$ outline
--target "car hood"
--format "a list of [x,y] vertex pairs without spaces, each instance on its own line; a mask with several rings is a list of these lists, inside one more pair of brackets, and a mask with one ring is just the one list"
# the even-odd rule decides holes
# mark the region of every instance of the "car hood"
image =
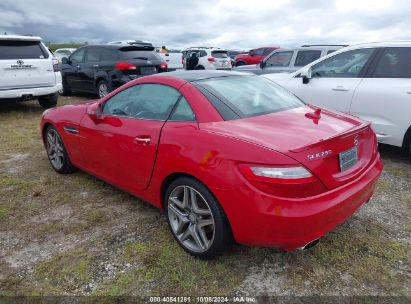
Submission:
[[274,73],[264,74],[262,77],[266,78],[275,82],[278,80],[286,81],[287,80],[294,78],[296,74],[296,72],[290,73],[276,73],[272,72]]
[[261,69],[259,65],[260,64],[254,64],[252,65],[244,65],[236,67],[233,67],[233,70],[243,71],[252,70],[257,70]]

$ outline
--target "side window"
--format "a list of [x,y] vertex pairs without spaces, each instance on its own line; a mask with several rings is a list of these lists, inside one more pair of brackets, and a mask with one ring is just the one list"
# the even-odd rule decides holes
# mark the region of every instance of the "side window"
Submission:
[[179,102],[177,106],[170,119],[172,121],[196,121],[196,119],[195,115],[187,101],[184,97],[182,97]]
[[75,63],[79,63],[83,61],[84,54],[86,49],[85,48],[81,48],[74,52],[70,57],[70,61]]
[[101,61],[114,61],[118,59],[117,53],[116,52],[105,48],[101,48]]
[[320,62],[314,65],[311,70],[312,77],[333,78],[354,78],[358,77],[361,71],[375,50],[376,49],[367,48],[361,49],[349,51],[335,55]]
[[321,50],[308,50],[306,51],[298,51],[294,66],[298,67],[307,65],[308,64],[316,60],[321,57]]
[[264,52],[264,49],[258,49],[256,50],[255,50],[254,54],[257,56],[263,56]]
[[332,53],[336,51],[337,50],[328,50],[326,54],[327,55]]
[[85,59],[85,62],[96,62],[100,61],[100,48],[94,47],[90,48],[87,51]]
[[377,64],[373,77],[378,78],[411,78],[411,48],[407,47],[393,47],[384,49],[383,53]]
[[207,52],[203,50],[202,49],[199,53],[199,57],[202,57],[207,56]]
[[294,52],[292,51],[286,51],[282,52],[278,52],[274,53],[267,59],[266,64],[267,67],[288,67],[289,65]]
[[126,89],[115,95],[106,102],[103,108],[103,114],[129,117],[134,118],[152,120],[165,120],[168,118],[173,107],[180,95],[178,91],[173,88],[164,85],[154,84],[141,84]]
[[274,49],[265,48],[267,49],[264,49],[263,55],[266,56],[270,54],[273,50]]

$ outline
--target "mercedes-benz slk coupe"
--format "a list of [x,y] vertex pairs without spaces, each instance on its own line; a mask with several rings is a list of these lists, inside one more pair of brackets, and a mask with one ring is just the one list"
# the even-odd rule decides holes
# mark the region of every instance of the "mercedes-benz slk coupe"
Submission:
[[232,241],[248,245],[274,246],[288,250],[309,247],[343,221],[372,196],[383,166],[378,153],[376,138],[369,123],[348,115],[308,105],[275,83],[258,76],[234,72],[218,71],[183,71],[153,75],[133,80],[101,99],[50,109],[43,114],[41,125],[43,139],[51,166],[59,173],[69,173],[79,168],[144,200],[165,211],[171,232],[180,245],[191,254],[203,258],[211,258],[227,249]]

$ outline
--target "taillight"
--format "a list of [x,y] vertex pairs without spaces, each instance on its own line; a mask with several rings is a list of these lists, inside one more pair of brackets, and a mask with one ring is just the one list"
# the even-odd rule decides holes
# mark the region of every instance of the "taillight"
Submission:
[[115,69],[120,70],[133,70],[137,69],[137,66],[133,64],[126,62],[119,62],[115,64]]
[[59,72],[61,70],[59,64],[59,62],[57,58],[52,58],[52,60],[53,68],[54,72]]
[[168,67],[167,63],[166,62],[162,62],[160,65],[161,68],[163,69],[167,69]]
[[307,197],[317,195],[326,191],[325,186],[305,168],[300,166],[276,167],[256,165],[247,165],[243,164],[239,166],[240,170],[246,179],[254,186],[261,191],[280,197],[296,198]]
[[210,56],[207,60],[210,62],[214,62],[217,60],[215,58],[211,57]]

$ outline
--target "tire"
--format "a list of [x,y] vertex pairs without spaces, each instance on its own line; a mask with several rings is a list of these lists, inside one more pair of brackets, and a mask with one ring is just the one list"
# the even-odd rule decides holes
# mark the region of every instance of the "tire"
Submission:
[[217,201],[208,189],[201,182],[189,177],[180,177],[173,181],[169,186],[165,194],[164,204],[167,221],[170,229],[174,237],[183,249],[192,255],[199,258],[206,259],[211,259],[228,250],[233,242],[230,226],[224,212]]
[[237,62],[235,66],[237,67],[241,66],[246,65],[246,63],[242,61],[238,61],[240,62]]
[[98,82],[96,89],[97,96],[100,98],[102,98],[107,95],[107,94],[111,92],[111,88],[109,84],[106,80],[103,79]]
[[76,168],[72,164],[67,153],[65,146],[61,137],[57,130],[54,126],[48,126],[45,132],[45,144],[48,158],[51,165],[55,171],[61,174],[67,174],[76,171]]
[[202,66],[198,66],[194,69],[197,70],[204,70],[206,69]]
[[70,96],[72,93],[72,91],[70,87],[64,79],[63,77],[62,84],[62,88],[59,92],[60,95],[65,96]]
[[58,93],[55,93],[51,94],[43,96],[39,96],[38,99],[39,104],[44,108],[51,108],[56,106],[57,104],[58,97]]

